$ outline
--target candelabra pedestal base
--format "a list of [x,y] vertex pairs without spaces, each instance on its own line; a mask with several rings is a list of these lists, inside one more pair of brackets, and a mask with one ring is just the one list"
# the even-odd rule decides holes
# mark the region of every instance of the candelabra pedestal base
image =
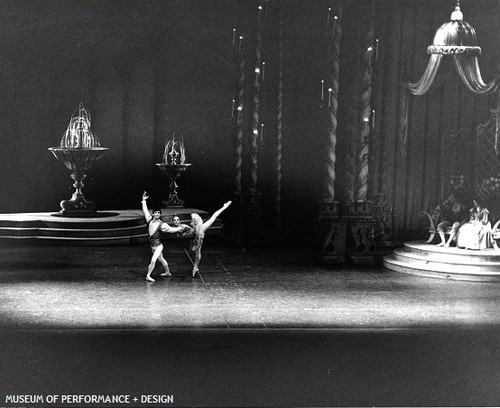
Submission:
[[181,175],[191,164],[172,164],[158,163],[156,164],[165,175],[170,178],[170,183],[169,187],[170,189],[168,198],[162,201],[162,208],[180,208],[184,207],[184,201],[179,198],[177,192],[177,188],[178,186],[176,181]]
[[346,258],[346,245],[347,223],[341,220],[341,217],[336,216],[320,215],[316,221],[319,226],[318,238],[316,246],[317,248],[317,252],[316,256],[319,261],[324,263],[337,262],[345,262]]
[[83,186],[83,181],[86,177],[86,174],[80,173],[74,173],[70,175],[74,181],[73,187],[75,187],[75,191],[72,196],[70,200],[62,200],[60,203],[61,208],[60,213],[61,215],[70,217],[87,216],[91,216],[96,214],[96,207],[94,202],[87,199],[85,197],[81,190]]
[[376,248],[374,237],[375,221],[373,217],[368,215],[367,216],[360,215],[356,216],[349,216],[343,217],[343,221],[347,223],[346,246],[346,254],[349,260],[356,263],[371,263],[375,261],[374,257]]
[[376,222],[371,213],[371,208],[370,203],[365,202],[361,203],[352,203],[344,214],[339,214],[339,202],[323,203],[320,216],[315,220],[318,227],[318,238],[316,246],[316,256],[318,260],[324,263],[337,262],[353,262],[357,263],[374,262],[375,258],[376,245],[374,239],[374,233]]
[[54,147],[49,149],[57,159],[63,162],[68,169],[72,171],[71,177],[74,181],[73,186],[75,190],[70,200],[64,200],[60,202],[61,209],[59,215],[71,217],[88,217],[96,215],[96,207],[94,202],[86,199],[82,191],[84,184],[83,182],[94,161],[99,160],[108,149],[103,147],[81,148],[76,148]]

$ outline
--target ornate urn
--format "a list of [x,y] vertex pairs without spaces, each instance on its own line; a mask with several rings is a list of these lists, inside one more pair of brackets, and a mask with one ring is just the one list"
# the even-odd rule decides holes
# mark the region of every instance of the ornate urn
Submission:
[[176,181],[180,176],[191,164],[185,162],[186,159],[185,150],[182,138],[176,140],[176,135],[174,131],[173,139],[167,141],[165,147],[161,163],[155,163],[160,169],[170,180],[169,191],[169,195],[167,199],[162,201],[162,208],[173,207],[183,207],[184,201],[179,198],[177,194],[177,188],[178,186]]
[[63,136],[59,147],[52,147],[48,149],[58,160],[62,161],[71,172],[71,176],[74,181],[75,190],[71,198],[60,202],[61,209],[59,213],[64,216],[78,217],[79,216],[91,216],[96,214],[95,203],[85,198],[82,192],[83,182],[94,162],[100,159],[108,149],[100,146],[98,138],[93,135],[91,131],[91,120],[89,112],[84,108],[83,103],[80,103],[78,108],[74,111],[66,131]]

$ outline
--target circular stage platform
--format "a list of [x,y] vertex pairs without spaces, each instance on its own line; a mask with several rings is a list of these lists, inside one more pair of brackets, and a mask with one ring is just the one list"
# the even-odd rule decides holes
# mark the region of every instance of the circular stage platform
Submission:
[[479,250],[467,250],[454,247],[448,248],[440,247],[422,242],[406,242],[402,248],[394,250],[393,254],[385,256],[383,260],[384,267],[399,272],[438,278],[458,280],[500,282],[500,250],[493,249]]
[[[97,213],[95,217],[68,217],[52,212],[0,214],[0,242],[35,242],[47,241],[78,245],[126,245],[148,241],[147,228],[142,210],[111,210]],[[170,223],[173,215],[179,215],[182,223],[190,224],[190,213],[198,213],[204,220],[208,218],[210,214],[202,210],[191,208],[170,208],[162,210],[162,220]],[[222,227],[222,221],[218,219],[206,233],[213,234],[221,233]],[[172,234],[163,234],[165,239],[173,238]]]

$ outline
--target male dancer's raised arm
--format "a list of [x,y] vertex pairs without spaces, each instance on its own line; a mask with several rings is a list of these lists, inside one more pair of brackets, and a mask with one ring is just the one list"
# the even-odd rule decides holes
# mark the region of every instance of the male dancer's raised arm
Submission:
[[144,190],[142,198],[142,209],[144,213],[145,218],[147,223],[152,219],[152,217],[149,211],[146,200],[149,198]]

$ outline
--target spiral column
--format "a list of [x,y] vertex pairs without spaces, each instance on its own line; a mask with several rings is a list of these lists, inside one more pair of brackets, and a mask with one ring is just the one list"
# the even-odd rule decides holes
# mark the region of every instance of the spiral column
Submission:
[[237,55],[237,63],[238,75],[236,89],[235,104],[233,113],[234,123],[235,146],[234,165],[235,189],[235,194],[240,197],[242,192],[242,163],[243,141],[243,103],[245,83],[245,63],[242,46],[240,45]]
[[373,61],[375,53],[375,47],[374,24],[375,12],[373,0],[370,3],[368,19],[368,26],[365,38],[365,50],[363,60],[363,70],[360,82],[360,101],[358,121],[360,128],[359,137],[357,145],[357,162],[358,166],[355,185],[354,198],[355,201],[366,201],[368,190],[368,172],[369,140],[371,129],[371,118],[372,110],[371,103],[372,93]]
[[255,62],[254,88],[252,118],[252,128],[250,152],[250,177],[249,190],[251,203],[258,203],[257,193],[258,171],[259,141],[259,112],[260,102],[261,80],[261,74],[260,70],[262,61],[261,53],[262,41],[262,6],[259,6],[258,10],[256,28]]
[[[241,242],[250,244],[263,242],[265,235],[265,229],[260,218],[263,212],[262,208],[259,203],[259,196],[257,187],[258,179],[259,139],[259,129],[260,121],[259,117],[260,99],[262,76],[261,70],[262,66],[262,20],[263,8],[259,4],[258,9],[255,30],[255,62],[252,103],[250,144],[249,164],[248,169],[249,173],[248,184],[248,189],[242,196],[242,203],[238,221],[233,236],[237,242]],[[244,84],[244,66],[240,65],[240,92]],[[242,138],[243,126],[237,126],[238,131],[236,139]],[[241,164],[240,159],[237,152],[236,163]],[[238,98],[240,103],[243,99],[243,94]]]
[[348,215],[344,218],[348,225],[347,229],[346,252],[348,257],[354,261],[373,261],[373,253],[376,249],[374,234],[376,221],[373,215],[374,203],[368,198],[369,168],[369,150],[370,136],[372,129],[372,97],[373,67],[376,46],[375,35],[375,1],[371,0],[367,3],[366,28],[363,44],[363,56],[360,74],[357,82],[359,87],[355,94],[355,109],[356,127],[351,135],[353,151],[351,150],[355,171],[353,180],[351,201],[349,205]]
[[284,22],[282,9],[280,9],[279,32],[278,55],[279,64],[278,69],[278,95],[277,118],[277,134],[276,157],[276,200],[275,204],[276,226],[278,232],[281,228],[281,212],[282,168],[282,120],[283,98],[283,39],[284,35],[283,30]]
[[328,93],[328,102],[325,106],[328,118],[327,123],[326,157],[325,161],[324,174],[323,203],[332,203],[336,197],[335,196],[336,165],[337,147],[337,126],[338,120],[337,116],[338,106],[339,78],[339,72],[340,70],[339,63],[341,29],[342,7],[338,6],[337,15],[333,17],[333,29],[332,34],[329,39],[329,48],[330,48],[328,64],[330,68],[330,73],[327,84],[329,84]]
[[327,88],[327,102],[323,101],[321,106],[326,120],[326,134],[323,179],[323,190],[320,214],[317,220],[319,227],[317,250],[317,256],[322,262],[343,261],[345,257],[346,224],[340,217],[335,188],[337,153],[337,128],[338,120],[337,116],[338,104],[340,63],[339,65],[341,32],[342,8],[338,5],[336,15],[331,18],[329,8],[327,19],[326,37],[328,46],[328,53],[327,66],[328,72],[326,84]]

